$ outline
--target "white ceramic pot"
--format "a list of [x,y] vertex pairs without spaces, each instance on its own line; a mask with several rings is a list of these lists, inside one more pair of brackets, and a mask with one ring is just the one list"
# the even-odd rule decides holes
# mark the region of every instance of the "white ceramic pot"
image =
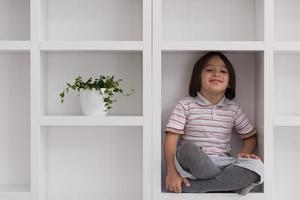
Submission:
[[81,109],[83,114],[89,116],[103,116],[107,115],[107,112],[105,110],[104,112],[105,108],[104,106],[105,104],[103,100],[103,97],[99,90],[98,91],[95,89],[89,90],[91,89],[87,89],[80,92],[80,101]]

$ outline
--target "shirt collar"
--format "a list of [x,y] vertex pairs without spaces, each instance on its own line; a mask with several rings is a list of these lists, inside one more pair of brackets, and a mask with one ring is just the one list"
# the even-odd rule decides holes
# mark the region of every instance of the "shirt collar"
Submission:
[[[203,106],[212,106],[212,103],[200,94],[200,92],[197,92],[197,96],[195,98],[197,103]],[[227,105],[229,101],[225,96],[214,106],[217,106],[222,107]]]

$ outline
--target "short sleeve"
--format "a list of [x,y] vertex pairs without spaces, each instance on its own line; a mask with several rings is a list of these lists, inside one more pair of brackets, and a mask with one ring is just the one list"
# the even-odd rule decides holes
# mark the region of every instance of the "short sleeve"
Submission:
[[185,125],[187,120],[187,112],[182,102],[179,102],[175,107],[172,112],[169,120],[167,125],[166,126],[165,133],[167,132],[171,132],[179,134],[183,134],[184,132]]
[[241,108],[239,105],[237,112],[236,112],[234,117],[235,121],[234,122],[234,126],[239,135],[240,138],[248,138],[256,134],[256,130],[249,119],[248,118],[246,114]]

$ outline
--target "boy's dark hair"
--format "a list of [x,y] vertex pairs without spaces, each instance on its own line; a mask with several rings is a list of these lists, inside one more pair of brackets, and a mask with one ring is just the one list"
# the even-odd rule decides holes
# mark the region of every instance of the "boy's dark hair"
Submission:
[[236,85],[236,79],[235,72],[233,66],[226,56],[223,53],[219,52],[209,52],[204,55],[195,63],[192,74],[189,87],[189,94],[192,98],[193,97],[197,96],[197,92],[200,92],[201,86],[201,73],[209,59],[215,56],[216,56],[220,57],[223,61],[228,71],[229,75],[229,80],[228,87],[225,92],[225,97],[229,99],[230,100],[235,98],[236,92],[235,93]]

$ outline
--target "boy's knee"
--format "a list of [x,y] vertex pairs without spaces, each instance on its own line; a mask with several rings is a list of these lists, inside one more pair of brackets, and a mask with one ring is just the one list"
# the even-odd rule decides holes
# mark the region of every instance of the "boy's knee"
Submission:
[[184,142],[179,148],[177,154],[179,156],[190,157],[194,157],[195,155],[204,154],[204,152],[200,149],[202,148],[198,146],[192,142]]

